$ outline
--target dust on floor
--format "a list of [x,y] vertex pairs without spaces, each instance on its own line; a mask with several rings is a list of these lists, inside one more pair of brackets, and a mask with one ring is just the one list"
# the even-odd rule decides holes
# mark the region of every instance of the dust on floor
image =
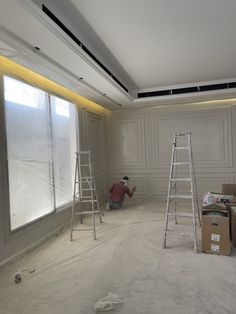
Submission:
[[[97,241],[93,240],[92,231],[76,232],[74,242],[69,242],[69,230],[54,238],[16,262],[3,269],[0,273],[0,314],[90,314],[94,313],[94,304],[101,298],[111,292],[123,296],[123,304],[110,313],[137,314],[205,314],[209,313],[220,314],[227,313],[231,314],[236,313],[236,255],[234,250],[230,257],[213,255],[194,252],[192,238],[169,236],[167,242],[168,248],[162,250],[162,242],[164,222],[164,203],[140,202],[130,202],[125,209],[105,212],[103,225],[98,223]],[[18,285],[14,281],[15,271],[23,269],[27,270],[22,272],[22,281]],[[188,223],[184,220],[182,226],[184,232],[188,227]],[[84,227],[91,225],[91,220],[85,219]],[[29,272],[35,268],[35,272]]]

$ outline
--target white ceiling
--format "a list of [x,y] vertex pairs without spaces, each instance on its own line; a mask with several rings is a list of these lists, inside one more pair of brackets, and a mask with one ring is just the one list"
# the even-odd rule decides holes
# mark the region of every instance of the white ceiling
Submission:
[[155,88],[206,81],[212,81],[236,77],[236,38],[235,34],[236,24],[236,0],[180,0],[176,1],[170,0],[121,0],[117,1],[105,0],[94,1],[90,0],[70,0],[110,51],[136,84],[139,89]]
[[[72,78],[71,88],[85,96],[111,109],[117,108],[120,104],[124,107],[133,108],[148,104],[162,105],[200,100],[219,99],[232,97],[236,94],[236,90],[225,91],[203,92],[199,96],[195,93],[186,95],[175,95],[142,99],[137,99],[137,92],[167,89],[203,84],[236,81],[236,38],[235,34],[236,24],[236,0],[230,0],[171,0],[121,0],[117,1],[107,0],[0,0],[0,53],[7,55],[4,45],[8,45],[15,50],[11,58],[61,83],[60,79],[61,73],[65,72],[64,82],[68,76]],[[128,94],[98,66],[66,35],[41,10],[42,3],[46,5],[83,44],[129,89]],[[38,52],[31,49],[37,45],[42,49]],[[84,78],[83,82],[79,80],[80,76]],[[22,54],[17,58],[17,52]]]

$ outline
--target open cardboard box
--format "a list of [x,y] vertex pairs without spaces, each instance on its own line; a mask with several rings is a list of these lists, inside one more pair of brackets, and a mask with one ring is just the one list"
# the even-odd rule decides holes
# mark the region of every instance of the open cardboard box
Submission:
[[[236,203],[217,203],[212,205],[206,206],[202,209],[202,251],[207,253],[216,254],[226,255],[230,255],[231,247],[230,238],[234,247],[236,247]],[[236,184],[222,184],[222,195],[234,195],[236,199]]]
[[229,226],[229,212],[226,208],[224,209],[215,208],[211,207],[210,209],[202,209],[202,251],[207,253],[223,255],[230,255],[231,253],[230,233]]
[[[225,205],[229,212],[230,216],[230,233],[233,246],[236,247],[236,203],[226,203]],[[236,184],[222,184],[222,191],[224,194],[228,194],[233,195],[236,197]]]

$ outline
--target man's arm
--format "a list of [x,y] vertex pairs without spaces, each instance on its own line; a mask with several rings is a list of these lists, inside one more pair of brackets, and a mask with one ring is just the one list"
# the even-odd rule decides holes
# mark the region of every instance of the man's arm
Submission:
[[113,192],[114,184],[113,184],[109,191],[111,194]]
[[130,190],[127,186],[127,195],[131,198],[136,190],[136,186],[135,185],[132,189],[132,191],[130,191]]

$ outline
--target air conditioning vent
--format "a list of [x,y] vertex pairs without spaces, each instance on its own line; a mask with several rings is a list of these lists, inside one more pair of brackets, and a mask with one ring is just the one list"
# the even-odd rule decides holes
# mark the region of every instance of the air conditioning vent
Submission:
[[199,86],[200,91],[206,91],[217,90],[226,89],[228,88],[228,84],[226,83],[222,84],[217,84],[209,85]]
[[124,90],[128,93],[128,89],[114,76],[106,66],[102,64],[86,46],[69,30],[45,5],[42,5],[42,11],[55,23],[75,42],[94,62],[98,65]]
[[225,83],[206,85],[194,86],[190,87],[173,89],[157,91],[146,92],[138,93],[138,98],[156,97],[161,96],[172,95],[181,94],[194,93],[198,93],[208,91],[220,90],[227,89],[236,88],[236,82],[228,82],[230,83]]
[[186,88],[173,89],[172,91],[172,94],[180,94],[189,93],[198,92],[198,88],[196,87],[188,87]]

